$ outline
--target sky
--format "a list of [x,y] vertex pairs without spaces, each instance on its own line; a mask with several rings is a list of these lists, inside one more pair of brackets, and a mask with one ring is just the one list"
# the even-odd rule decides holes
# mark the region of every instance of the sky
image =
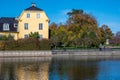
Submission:
[[67,14],[67,12],[71,11],[73,9],[81,9],[85,11],[83,12],[93,15],[95,17],[98,23],[99,27],[100,27],[104,24],[108,25],[114,34],[115,33],[119,31],[120,31],[120,0],[0,0],[0,17],[15,17],[20,16],[21,12],[25,9],[31,6],[31,3],[36,3],[36,6],[44,10],[49,18],[50,19],[50,23],[55,22],[59,24],[60,23],[65,23],[68,17]]

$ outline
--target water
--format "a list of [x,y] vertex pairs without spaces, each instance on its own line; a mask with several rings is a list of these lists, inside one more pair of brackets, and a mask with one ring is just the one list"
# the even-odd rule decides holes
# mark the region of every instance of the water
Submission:
[[46,57],[38,58],[40,57],[26,58],[0,58],[0,80],[120,80],[120,58],[112,57],[90,57],[68,56],[66,57],[56,57],[52,58],[50,57],[44,58]]

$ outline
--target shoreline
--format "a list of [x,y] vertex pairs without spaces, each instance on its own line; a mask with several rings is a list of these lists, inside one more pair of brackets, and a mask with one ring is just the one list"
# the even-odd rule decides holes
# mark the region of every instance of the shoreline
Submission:
[[15,57],[48,57],[63,56],[120,56],[120,50],[112,50],[114,51],[110,50],[106,51],[92,50],[46,50],[44,51],[0,51],[0,58]]

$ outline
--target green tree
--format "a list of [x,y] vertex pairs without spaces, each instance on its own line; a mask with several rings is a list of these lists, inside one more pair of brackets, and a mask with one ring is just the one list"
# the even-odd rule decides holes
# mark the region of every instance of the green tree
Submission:
[[29,35],[29,37],[30,37],[34,38],[39,39],[39,33],[37,32],[33,32],[35,33],[31,32]]
[[49,28],[50,26],[50,35],[51,45],[54,45],[56,48],[59,38],[58,40],[57,32],[58,28],[56,23],[51,23],[53,24],[50,24]]
[[68,39],[66,26],[62,24],[61,23],[58,27],[58,25],[54,23],[50,25],[50,35],[51,33],[50,39],[52,43],[56,46],[60,46],[59,47],[63,45],[61,44],[63,44],[67,45],[68,43],[67,44],[68,40],[67,42]]

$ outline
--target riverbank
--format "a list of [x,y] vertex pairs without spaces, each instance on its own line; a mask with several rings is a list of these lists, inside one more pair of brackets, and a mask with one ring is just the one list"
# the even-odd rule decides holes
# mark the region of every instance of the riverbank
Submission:
[[83,56],[120,56],[120,50],[104,50],[100,51],[97,49],[86,50],[82,49],[84,50],[66,50],[68,51],[62,50],[55,50],[51,53],[55,56],[57,56],[70,55]]
[[106,50],[100,51],[96,49],[97,50],[56,50],[42,51],[0,51],[0,57],[3,57],[1,58],[6,57],[45,57],[60,56],[70,56],[68,55],[77,56],[120,56],[120,50]]
[[0,51],[0,57],[48,57],[52,56],[52,52],[50,51],[46,51],[48,50],[44,51]]

